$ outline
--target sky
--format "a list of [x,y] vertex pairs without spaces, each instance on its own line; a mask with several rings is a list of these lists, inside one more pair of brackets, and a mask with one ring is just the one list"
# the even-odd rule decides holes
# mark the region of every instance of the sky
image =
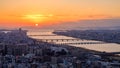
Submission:
[[[94,20],[113,19],[117,19],[117,21],[120,17],[120,0],[0,0],[0,26],[1,28],[10,27],[10,28],[17,27],[33,26],[40,27],[49,26],[49,27],[54,25],[60,25],[65,26],[63,25],[64,23],[69,24],[71,22],[76,22],[84,20]],[[102,22],[98,25],[99,27],[99,25],[104,26],[104,21],[102,24]],[[79,23],[79,27],[82,24],[84,23]],[[113,22],[114,25],[114,21],[109,21],[112,22]],[[109,22],[107,25],[109,26]],[[78,27],[78,24],[77,25]],[[87,27],[87,24],[86,25]]]

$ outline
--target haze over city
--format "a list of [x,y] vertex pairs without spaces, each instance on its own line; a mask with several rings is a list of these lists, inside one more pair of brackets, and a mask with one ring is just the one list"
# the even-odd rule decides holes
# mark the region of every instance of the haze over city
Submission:
[[[63,28],[70,29],[73,27],[77,29],[79,29],[85,27],[85,28],[92,27],[92,28],[97,27],[119,27],[120,23],[120,1],[118,0],[0,0],[0,27],[3,28],[8,28],[25,27],[35,27],[49,29],[54,29],[59,28],[57,29]],[[71,28],[68,26],[71,25]]]

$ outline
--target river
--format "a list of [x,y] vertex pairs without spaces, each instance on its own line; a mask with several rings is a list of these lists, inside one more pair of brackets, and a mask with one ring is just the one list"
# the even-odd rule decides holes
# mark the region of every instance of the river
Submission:
[[[120,52],[120,44],[112,43],[107,43],[99,41],[87,40],[82,40],[80,38],[78,42],[78,40],[72,41],[73,40],[65,41],[52,41],[52,43],[59,44],[64,43],[70,46],[80,47],[93,50],[104,52],[104,51],[107,52]],[[76,38],[65,36],[57,35],[55,36],[51,36],[56,34],[51,33],[54,31],[30,31],[27,33],[29,37],[36,39],[76,39]],[[76,44],[79,43],[83,43],[83,42],[87,43],[85,42],[90,42],[95,43],[93,42],[98,42],[98,44]],[[69,43],[73,43],[74,44],[69,44]],[[50,42],[49,40],[48,42]],[[39,36],[40,35],[42,36]],[[48,35],[50,36],[47,36]]]

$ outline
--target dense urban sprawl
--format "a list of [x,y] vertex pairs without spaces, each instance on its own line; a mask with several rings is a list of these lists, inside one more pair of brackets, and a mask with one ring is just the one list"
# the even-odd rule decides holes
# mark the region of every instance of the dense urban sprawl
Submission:
[[[85,49],[74,47],[65,45],[49,44],[51,43],[37,41],[34,39],[29,38],[26,33],[26,31],[20,29],[18,30],[14,30],[9,32],[5,32],[1,31],[0,34],[0,68],[120,68],[120,60],[113,58],[109,56],[95,55],[96,54],[93,54],[97,52]],[[70,34],[72,34],[71,32]]]

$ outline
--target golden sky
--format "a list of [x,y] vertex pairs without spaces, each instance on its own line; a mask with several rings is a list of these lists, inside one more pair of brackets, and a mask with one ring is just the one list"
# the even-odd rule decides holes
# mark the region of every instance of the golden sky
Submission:
[[0,25],[3,26],[15,25],[20,26],[32,26],[37,24],[37,26],[40,25],[44,25],[53,24],[69,21],[85,20],[90,19],[97,19],[114,18],[119,18],[120,16],[120,0],[0,0]]

